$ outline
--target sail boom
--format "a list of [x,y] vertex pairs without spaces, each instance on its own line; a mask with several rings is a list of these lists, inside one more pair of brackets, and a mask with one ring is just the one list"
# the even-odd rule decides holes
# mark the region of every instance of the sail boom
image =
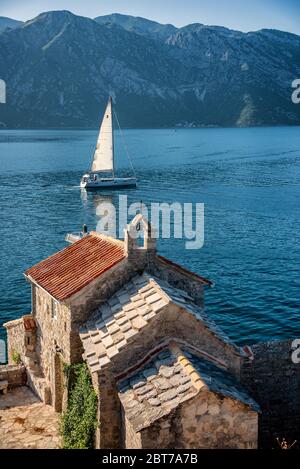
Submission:
[[92,170],[91,169],[90,174],[105,173],[113,173],[113,170],[104,170],[100,169],[102,170]]

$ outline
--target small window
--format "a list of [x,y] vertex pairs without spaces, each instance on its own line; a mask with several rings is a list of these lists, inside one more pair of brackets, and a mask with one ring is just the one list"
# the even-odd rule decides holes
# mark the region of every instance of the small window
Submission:
[[27,337],[26,340],[26,345],[29,346],[30,346],[30,337]]
[[57,319],[58,309],[58,302],[54,300],[52,300],[52,319]]

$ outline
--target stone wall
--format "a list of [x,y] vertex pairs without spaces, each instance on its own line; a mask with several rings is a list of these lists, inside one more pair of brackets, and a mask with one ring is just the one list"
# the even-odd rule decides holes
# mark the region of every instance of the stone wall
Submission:
[[154,263],[150,265],[150,273],[166,281],[171,285],[177,288],[181,289],[188,293],[200,307],[204,307],[204,284],[200,280],[196,280],[196,276],[192,273],[186,273],[177,268],[167,263],[158,257],[156,257]]
[[181,408],[180,416],[182,436],[181,437],[184,444],[184,448],[226,449],[230,448],[237,449],[253,449],[257,448],[258,433],[258,418],[257,413],[238,401],[228,398],[223,398],[215,394],[207,392],[200,393],[191,407],[187,401]]
[[[155,448],[160,449],[168,449],[183,448],[183,445],[178,444],[177,431],[181,429],[180,414],[179,409],[177,408],[167,416],[164,417],[159,420],[155,421],[151,426],[145,428],[140,432],[141,444],[141,448],[147,449],[151,449]],[[129,443],[131,444],[135,442],[133,438]],[[132,448],[129,445],[128,448]]]
[[12,387],[22,386],[25,385],[27,380],[25,367],[22,365],[1,365],[0,368],[0,381],[8,381],[9,386]]
[[[241,358],[237,350],[230,345],[224,342],[211,331],[200,321],[183,309],[174,304],[168,306],[154,318],[151,321],[151,325],[139,331],[139,333],[127,347],[123,349],[121,353],[111,358],[111,370],[113,374],[118,375],[123,373],[128,368],[135,365],[140,361],[144,360],[145,356],[152,350],[160,344],[173,339],[177,341],[193,345],[197,349],[198,353],[202,352],[209,355],[211,359],[220,360],[223,365],[239,380],[240,372],[240,364]],[[126,362],[126,368],[123,366]]]
[[[200,322],[195,320],[193,316],[183,311],[175,305],[167,306],[167,310],[162,312],[160,316],[152,319],[151,327],[141,331],[128,347],[123,349],[121,353],[112,358],[110,366],[105,372],[99,372],[99,415],[101,424],[100,429],[99,444],[101,448],[116,448],[120,447],[122,438],[121,431],[122,426],[119,400],[116,391],[116,386],[114,378],[118,379],[128,368],[137,366],[139,362],[145,360],[148,354],[165,341],[169,342],[171,338],[182,338],[184,343],[192,343],[197,349],[199,353],[203,352],[207,359],[207,355],[214,357],[216,361],[221,357],[222,362],[226,364],[228,368],[238,378],[240,374],[240,358],[236,351],[216,337]],[[124,433],[130,434],[129,430]]]
[[[36,353],[36,330],[35,323],[32,315],[26,315],[19,319],[4,324],[7,330],[9,364],[13,367],[13,352],[17,352],[20,356],[21,361],[24,367],[26,378],[25,380],[27,384],[45,403],[50,404],[50,398],[48,390],[46,387],[45,381],[40,372],[40,360]],[[25,323],[27,324],[27,328],[25,327]]]
[[[30,314],[24,316],[19,319],[8,322],[3,326],[7,329],[8,349],[8,362],[12,365],[15,361],[18,357],[25,365],[28,358],[32,352],[34,352],[36,345],[36,328],[35,323],[32,318],[34,317]],[[17,354],[19,355],[19,357],[13,356]]]
[[281,439],[285,438],[290,444],[297,440],[296,446],[300,449],[300,364],[294,364],[291,357],[292,353],[291,345],[293,340],[288,341],[262,343],[253,346],[254,361],[246,360],[242,367],[242,383],[248,390],[251,395],[261,407],[262,413],[259,418],[259,447],[264,448],[278,448],[277,438]]
[[25,345],[25,334],[24,327],[23,318],[20,318],[5,324],[7,331],[7,339],[8,361],[9,364],[13,364],[13,353],[17,352],[20,356],[22,362],[25,362],[25,354],[26,350]]
[[139,432],[135,432],[135,431],[132,426],[125,414],[123,407],[122,410],[122,448],[131,449],[142,449],[141,433]]
[[63,396],[62,381],[62,367],[63,363],[71,364],[71,316],[69,307],[67,305],[57,302],[46,292],[40,288],[35,288],[33,317],[35,318],[37,326],[36,335],[36,345],[35,352],[38,362],[39,369],[37,374],[31,374],[30,378],[30,382],[38,395],[45,401],[52,404],[57,411],[61,410]]
[[149,449],[153,448],[168,449],[229,449],[255,449],[257,445],[257,413],[238,401],[228,398],[223,398],[208,391],[202,391],[199,395],[176,408],[168,415],[158,420],[151,425],[136,433],[125,419],[123,423],[126,436],[125,440],[126,448],[142,448]]
[[92,376],[93,385],[98,395],[98,413],[97,411],[99,425],[96,431],[96,448],[107,449],[117,449],[121,447],[122,438],[121,419],[121,404],[118,395],[116,384],[113,378],[109,372],[103,371],[104,372],[94,373]]
[[66,363],[70,363],[71,349],[70,337],[71,325],[71,319],[69,307],[61,303],[56,302],[56,313],[54,314],[53,309],[55,300],[46,292],[40,288],[37,288],[35,301],[36,308],[33,312],[33,316],[36,320],[37,326],[37,337],[36,352],[39,357],[42,371],[46,378],[50,380],[51,367],[53,362],[53,355],[56,350],[59,349]]

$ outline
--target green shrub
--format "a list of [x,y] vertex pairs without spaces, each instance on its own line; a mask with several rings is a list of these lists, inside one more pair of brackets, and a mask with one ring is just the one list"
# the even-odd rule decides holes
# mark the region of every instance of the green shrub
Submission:
[[89,449],[93,448],[95,431],[97,424],[97,396],[93,388],[89,371],[85,363],[64,367],[64,371],[67,376],[68,386],[68,403],[66,411],[62,415],[61,419],[60,430],[63,440],[63,449]]
[[21,357],[20,353],[14,350],[11,353],[11,358],[13,362],[17,365],[19,365],[21,362]]

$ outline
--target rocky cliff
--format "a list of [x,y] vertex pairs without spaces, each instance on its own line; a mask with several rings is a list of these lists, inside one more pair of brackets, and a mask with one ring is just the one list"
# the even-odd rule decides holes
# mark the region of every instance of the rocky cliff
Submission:
[[91,19],[77,16],[67,11],[54,11],[42,14],[32,20],[8,29],[0,30],[0,77],[7,82],[7,105],[0,105],[0,121],[3,127],[97,127],[109,93],[113,96],[117,107],[121,125],[127,127],[155,127],[180,125],[201,126],[245,126],[295,124],[300,123],[300,107],[291,102],[292,80],[300,77],[300,36],[275,30],[267,30],[245,33],[220,27],[194,24],[178,29],[171,25],[162,25],[148,20],[120,15],[112,15]]

